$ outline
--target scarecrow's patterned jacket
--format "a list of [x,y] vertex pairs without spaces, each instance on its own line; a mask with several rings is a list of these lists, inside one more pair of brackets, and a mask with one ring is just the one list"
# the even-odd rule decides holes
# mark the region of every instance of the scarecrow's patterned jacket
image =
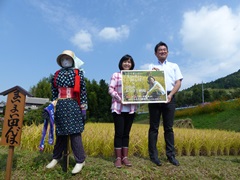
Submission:
[[[77,101],[73,99],[69,98],[65,99],[58,99],[56,106],[55,115],[56,134],[57,136],[62,135],[68,135],[83,132],[84,128],[85,120],[79,105]],[[52,100],[56,100],[58,97],[58,87],[74,87],[75,79],[75,73],[73,68],[63,68],[57,73],[55,73],[52,79]],[[86,85],[84,79],[83,71],[79,69],[80,83],[80,104],[87,104],[87,98]]]

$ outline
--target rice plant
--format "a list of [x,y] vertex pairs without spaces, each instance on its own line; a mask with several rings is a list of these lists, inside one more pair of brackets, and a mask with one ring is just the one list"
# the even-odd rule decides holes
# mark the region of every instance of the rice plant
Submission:
[[[174,128],[175,136],[175,145],[176,151],[178,156],[199,156],[232,155],[239,155],[240,153],[239,148],[240,150],[240,133],[232,131],[214,130],[204,130],[184,128]],[[114,149],[113,144],[114,131],[114,127],[113,123],[87,123],[85,126],[85,130],[82,134],[84,148],[87,155],[90,156],[102,156],[106,157],[113,156]],[[148,131],[149,125],[143,124],[133,124],[132,129],[130,134],[129,155],[131,156],[148,157]],[[22,131],[21,142],[20,148],[35,151],[39,150],[39,145],[42,134],[43,125],[34,125],[28,126],[24,126]],[[165,155],[165,144],[164,140],[163,129],[160,125],[159,132],[158,143],[157,145],[160,155]],[[53,152],[53,145],[49,145],[47,142],[48,140],[46,135],[44,152]]]

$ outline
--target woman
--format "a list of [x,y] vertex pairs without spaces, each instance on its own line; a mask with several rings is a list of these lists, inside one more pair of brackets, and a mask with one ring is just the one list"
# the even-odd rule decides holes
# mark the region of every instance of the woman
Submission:
[[112,103],[111,108],[114,121],[114,127],[115,131],[114,140],[114,147],[116,159],[114,163],[114,167],[121,168],[122,164],[126,165],[127,166],[132,166],[132,165],[128,159],[128,158],[129,136],[133,121],[135,117],[136,105],[132,104],[122,104],[122,81],[121,70],[133,70],[135,65],[133,58],[129,55],[126,55],[121,58],[119,62],[119,66],[120,72],[116,72],[112,75],[109,86],[109,93],[112,97]]
[[152,98],[159,98],[160,95],[164,95],[165,93],[165,91],[162,85],[158,82],[157,82],[153,76],[149,76],[148,78],[149,90],[147,92],[146,97],[149,97],[151,95]]
[[56,103],[55,108],[55,114],[54,120],[56,127],[56,143],[54,147],[53,154],[53,160],[45,168],[53,168],[58,162],[61,159],[64,149],[67,145],[67,140],[68,136],[70,136],[72,152],[73,152],[76,163],[75,167],[72,171],[73,174],[79,173],[85,164],[85,154],[83,146],[82,141],[81,133],[83,132],[85,123],[85,114],[82,112],[85,112],[87,108],[87,98],[86,87],[84,79],[83,70],[79,69],[83,62],[75,56],[74,52],[68,50],[64,50],[57,58],[57,62],[61,69],[56,72],[53,77],[52,82],[52,100]]

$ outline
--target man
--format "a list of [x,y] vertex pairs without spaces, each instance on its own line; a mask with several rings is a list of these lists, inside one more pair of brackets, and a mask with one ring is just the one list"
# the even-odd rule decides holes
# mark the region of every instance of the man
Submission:
[[161,163],[158,157],[157,143],[158,137],[158,132],[160,121],[160,117],[162,116],[163,121],[164,137],[166,145],[166,155],[170,163],[176,166],[180,165],[175,157],[174,138],[173,126],[175,107],[175,98],[174,96],[181,86],[181,82],[183,77],[179,68],[177,64],[167,61],[168,51],[168,46],[163,42],[159,42],[155,47],[155,54],[158,59],[158,64],[156,65],[151,64],[149,67],[152,70],[164,70],[165,74],[166,81],[167,95],[167,103],[150,103],[148,104],[150,119],[150,125],[148,137],[148,147],[150,159],[152,162],[161,167]]

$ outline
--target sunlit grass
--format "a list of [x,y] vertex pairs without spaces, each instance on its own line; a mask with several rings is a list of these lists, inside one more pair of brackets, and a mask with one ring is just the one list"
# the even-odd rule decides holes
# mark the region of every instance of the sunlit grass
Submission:
[[[180,166],[176,167],[168,163],[165,154],[165,146],[162,127],[160,127],[159,132],[158,148],[160,153],[159,156],[164,166],[158,167],[152,164],[148,156],[148,131],[149,125],[145,124],[133,124],[132,130],[130,136],[130,143],[129,158],[134,167],[124,167],[121,169],[114,168],[113,163],[114,158],[113,149],[113,143],[114,129],[112,123],[87,123],[83,134],[82,134],[84,146],[87,156],[86,161],[86,165],[81,172],[75,176],[70,175],[75,163],[72,153],[70,155],[69,167],[68,172],[63,172],[62,167],[62,160],[53,170],[49,170],[45,167],[52,158],[52,154],[53,146],[48,144],[46,139],[44,153],[39,153],[38,148],[40,142],[42,131],[42,125],[36,126],[37,125],[24,126],[22,131],[21,146],[15,148],[13,162],[12,179],[56,179],[60,180],[67,179],[148,179],[238,179],[240,176],[239,170],[240,160],[239,152],[240,146],[240,134],[233,131],[207,130],[180,128],[174,128],[175,134],[175,142],[177,158],[180,162]],[[8,147],[0,146],[0,178],[4,179],[7,161],[8,151]]]

